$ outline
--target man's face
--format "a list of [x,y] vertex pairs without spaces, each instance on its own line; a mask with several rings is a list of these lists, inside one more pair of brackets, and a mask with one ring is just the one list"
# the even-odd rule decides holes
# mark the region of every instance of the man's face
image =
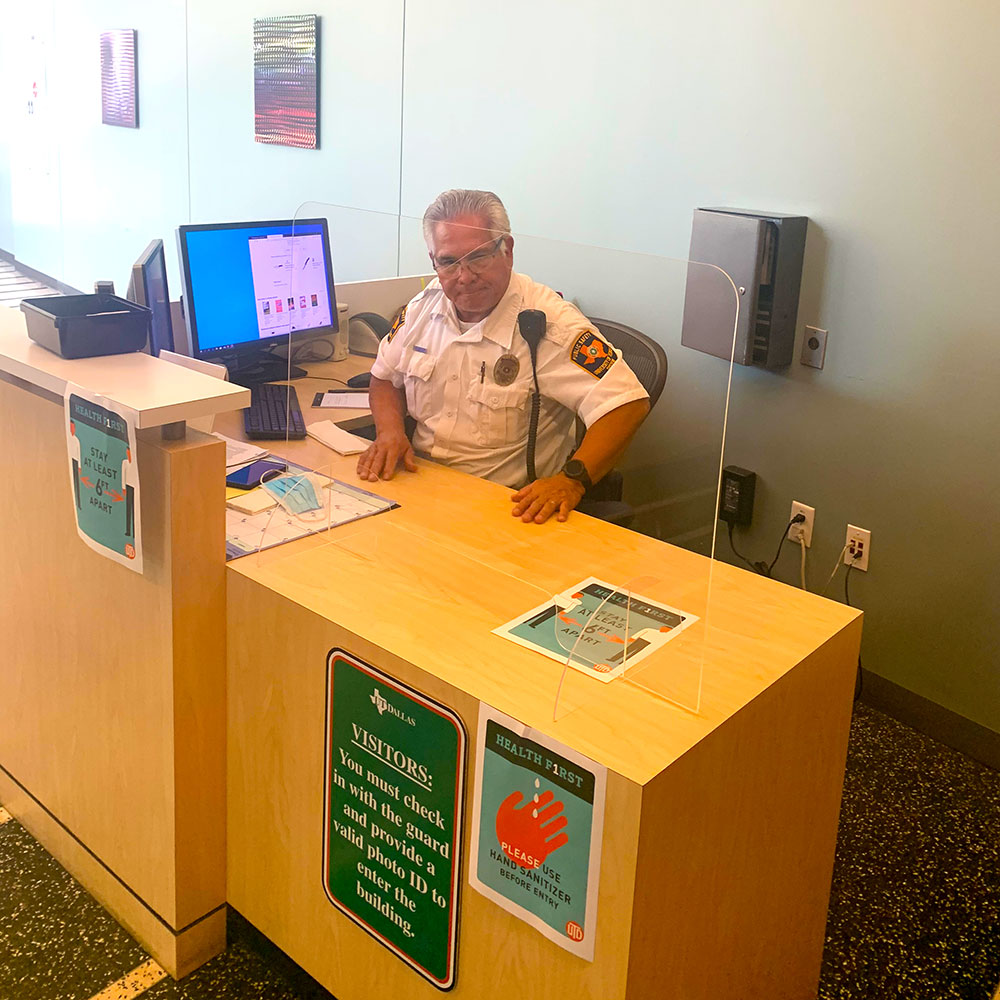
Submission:
[[477,216],[461,215],[454,219],[434,224],[432,245],[430,255],[445,293],[455,306],[459,318],[465,322],[477,322],[487,316],[497,305],[507,290],[512,269],[512,254],[513,239],[510,235],[500,236],[484,227],[484,220]]

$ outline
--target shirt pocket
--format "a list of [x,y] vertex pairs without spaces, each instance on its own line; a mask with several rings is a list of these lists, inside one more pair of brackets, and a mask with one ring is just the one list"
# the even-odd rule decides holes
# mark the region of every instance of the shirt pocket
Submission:
[[429,418],[433,405],[431,380],[437,361],[436,357],[414,351],[404,376],[404,387],[408,412],[414,419],[425,421]]
[[480,445],[494,447],[526,442],[527,437],[530,395],[527,384],[504,386],[482,383],[477,380],[470,385],[469,394],[470,412],[475,422],[477,438]]

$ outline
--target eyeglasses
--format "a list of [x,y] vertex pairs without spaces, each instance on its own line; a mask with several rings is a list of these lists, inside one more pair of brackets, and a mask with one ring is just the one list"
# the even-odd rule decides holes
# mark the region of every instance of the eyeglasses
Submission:
[[479,275],[483,273],[498,253],[503,243],[502,236],[487,245],[485,249],[477,249],[458,259],[447,257],[436,258],[432,256],[432,267],[440,277],[452,277],[456,275],[461,267],[466,267],[473,275]]

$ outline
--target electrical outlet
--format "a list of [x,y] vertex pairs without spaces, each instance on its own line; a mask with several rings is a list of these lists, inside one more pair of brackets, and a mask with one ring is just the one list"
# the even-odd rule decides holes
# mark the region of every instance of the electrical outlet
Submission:
[[820,369],[824,367],[828,331],[810,326],[806,326],[802,341],[800,359],[801,364]]
[[788,532],[789,541],[798,542],[801,537],[806,547],[810,547],[812,536],[815,513],[815,508],[793,500],[789,518],[790,522],[797,514],[803,514],[806,520],[791,526]]
[[852,565],[858,570],[867,571],[869,562],[871,535],[869,530],[849,524],[847,528],[846,539],[846,550],[844,556],[845,565]]

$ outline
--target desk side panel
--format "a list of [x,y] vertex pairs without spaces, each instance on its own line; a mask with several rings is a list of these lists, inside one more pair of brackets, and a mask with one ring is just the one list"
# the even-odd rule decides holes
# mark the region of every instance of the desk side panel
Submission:
[[688,999],[811,1000],[816,997],[831,883],[861,627],[859,616],[644,787],[627,1000],[658,1000],[665,995]]
[[[322,888],[322,860],[326,653],[338,645],[455,710],[462,718],[474,743],[479,702],[471,696],[233,571],[229,575],[228,780],[228,901],[341,1000],[363,1000],[375,996],[427,999],[441,994],[334,908]],[[474,747],[470,745],[462,867],[457,983],[450,995],[462,1000],[557,1000],[620,1000],[624,997],[641,789],[618,775],[609,772],[595,961],[590,963],[574,957],[467,886],[468,853],[475,768]],[[393,614],[387,609],[373,609],[373,614]]]
[[[189,898],[184,874],[178,875],[178,859],[196,852],[177,845],[178,818],[193,787],[178,787],[178,760],[195,747],[207,754],[210,744],[187,733],[192,712],[174,710],[179,688],[193,696],[191,651],[174,646],[173,628],[190,624],[190,615],[174,607],[175,574],[183,570],[183,543],[172,561],[171,546],[187,529],[184,510],[170,501],[173,481],[197,491],[210,451],[221,468],[221,443],[161,442],[156,434],[141,434],[138,447],[145,571],[141,576],[91,551],[76,535],[61,405],[0,380],[0,417],[8,465],[19,473],[0,498],[4,600],[0,601],[0,631],[7,637],[0,667],[0,766],[32,804],[23,815],[35,835],[52,832],[42,843],[141,938],[141,923],[150,921],[171,939],[208,896],[223,903],[222,878],[216,871],[215,888],[179,913],[178,898]],[[200,773],[188,765],[181,776],[196,783],[199,801],[223,794],[222,736],[217,734],[217,763],[203,758]],[[196,668],[224,685],[224,656],[208,644],[212,659],[201,656]],[[211,865],[198,861],[196,877],[224,865],[224,851],[216,842]],[[186,599],[196,603],[208,577],[196,577]],[[33,825],[29,817],[42,808],[53,822]],[[224,584],[224,563],[220,547],[215,587]],[[82,851],[90,858],[86,872],[72,862]],[[224,720],[223,699],[217,694],[216,720]],[[107,891],[110,881],[126,889],[120,905],[118,889]],[[221,611],[215,629],[223,630]]]

